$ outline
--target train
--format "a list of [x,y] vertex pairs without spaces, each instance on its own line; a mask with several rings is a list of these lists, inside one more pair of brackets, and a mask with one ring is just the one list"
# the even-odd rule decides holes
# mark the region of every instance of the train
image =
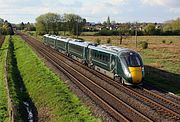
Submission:
[[93,69],[113,79],[118,82],[120,82],[124,85],[142,85],[144,80],[145,74],[143,62],[141,56],[136,52],[127,48],[120,48],[122,47],[113,46],[109,44],[99,44],[92,42],[86,42],[78,39],[66,38],[67,37],[53,35],[45,34],[43,37],[43,43],[48,46],[55,49],[64,54]]

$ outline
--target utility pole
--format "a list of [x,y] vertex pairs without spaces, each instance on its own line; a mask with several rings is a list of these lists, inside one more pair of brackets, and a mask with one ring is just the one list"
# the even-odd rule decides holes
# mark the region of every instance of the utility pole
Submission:
[[135,30],[135,35],[136,45],[136,49],[137,47],[137,27]]
[[78,19],[77,21],[77,28],[76,26],[77,29],[76,31],[77,35],[77,39],[78,37],[78,32],[79,34],[78,29]]
[[78,18],[77,16],[77,20],[76,27],[77,25],[76,29],[77,29],[76,31],[77,37],[78,39],[78,32],[79,34],[78,30]]
[[137,27],[137,21],[135,24],[135,35],[136,47],[137,49],[137,34],[138,36]]

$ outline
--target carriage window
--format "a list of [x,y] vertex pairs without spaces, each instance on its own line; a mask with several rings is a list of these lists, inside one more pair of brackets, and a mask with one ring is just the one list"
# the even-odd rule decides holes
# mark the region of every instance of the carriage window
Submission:
[[105,58],[105,57],[104,54],[102,59],[104,62]]
[[108,56],[106,56],[106,60],[108,63]]
[[100,53],[100,59],[102,59],[102,55]]

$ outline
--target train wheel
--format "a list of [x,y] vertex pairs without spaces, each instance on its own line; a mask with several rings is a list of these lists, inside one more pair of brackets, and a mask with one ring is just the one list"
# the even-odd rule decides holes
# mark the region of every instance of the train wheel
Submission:
[[116,82],[121,83],[121,78],[120,77],[116,77],[115,75],[114,79]]
[[125,81],[122,77],[121,82],[123,86],[125,85]]

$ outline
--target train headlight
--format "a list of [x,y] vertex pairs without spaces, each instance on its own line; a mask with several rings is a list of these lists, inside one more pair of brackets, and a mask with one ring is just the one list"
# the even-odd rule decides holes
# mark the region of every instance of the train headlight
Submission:
[[144,67],[142,67],[142,74],[144,77],[145,74]]
[[131,77],[131,75],[127,68],[124,68],[124,72],[127,77]]

